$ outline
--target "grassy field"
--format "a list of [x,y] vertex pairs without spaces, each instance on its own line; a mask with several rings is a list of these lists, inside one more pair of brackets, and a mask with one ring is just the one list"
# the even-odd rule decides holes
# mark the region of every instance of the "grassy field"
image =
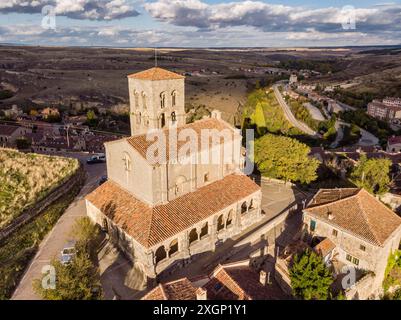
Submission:
[[27,153],[29,154],[21,153],[11,149],[0,149],[0,228],[5,226],[18,216],[27,208],[31,205],[40,200],[77,170],[79,166],[79,162],[75,159],[66,158]]

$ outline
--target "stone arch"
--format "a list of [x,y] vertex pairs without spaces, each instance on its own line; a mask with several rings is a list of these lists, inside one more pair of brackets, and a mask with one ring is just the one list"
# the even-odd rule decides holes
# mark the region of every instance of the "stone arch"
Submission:
[[137,108],[138,110],[139,106],[139,94],[137,90],[134,90],[134,100],[135,108]]
[[224,229],[224,215],[222,214],[218,217],[217,222],[217,232],[218,232],[223,229]]
[[169,257],[175,253],[178,252],[178,241],[179,240],[176,239],[172,240],[169,246]]
[[142,116],[141,112],[140,112],[136,114],[136,120],[137,124],[140,124],[141,122],[141,116]]
[[178,195],[182,193],[184,188],[184,184],[185,184],[187,180],[185,176],[181,175],[177,177],[175,181],[175,189],[174,191],[175,195]]
[[241,214],[242,214],[246,213],[248,209],[247,204],[247,203],[245,200],[241,205]]
[[166,106],[166,94],[165,92],[161,92],[160,95],[160,105],[161,109],[164,109]]
[[174,124],[177,120],[176,114],[175,111],[172,111],[171,114],[171,122]]
[[146,110],[147,108],[147,97],[145,92],[143,90],[141,94],[142,95],[142,99],[143,109]]
[[175,89],[174,92],[173,90],[171,94],[172,100],[172,107],[175,107],[176,105],[177,96],[177,92]]
[[157,264],[161,261],[167,258],[167,254],[164,245],[162,245],[156,250],[155,255],[155,263]]
[[198,233],[196,229],[197,228],[194,228],[190,231],[189,236],[189,244],[190,244],[198,240]]
[[255,204],[254,199],[251,199],[250,202],[248,210],[254,209],[255,208]]
[[165,113],[161,113],[159,116],[159,121],[160,119],[159,125],[160,123],[160,128],[164,128],[166,124],[166,118]]
[[201,229],[200,236],[201,239],[207,235],[208,233],[208,222],[206,222]]
[[232,224],[233,216],[234,213],[232,209],[231,209],[227,215],[226,223],[226,227],[230,226]]
[[123,155],[123,159],[125,171],[129,172],[130,171],[132,170],[132,160],[130,156],[127,152],[124,152]]

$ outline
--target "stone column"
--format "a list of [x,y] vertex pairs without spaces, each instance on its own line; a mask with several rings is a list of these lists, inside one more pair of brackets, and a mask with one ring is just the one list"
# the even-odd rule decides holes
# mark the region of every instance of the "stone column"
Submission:
[[210,221],[209,219],[210,230],[211,248],[212,251],[215,251],[216,247],[216,241],[218,240],[217,231],[217,221],[218,217],[216,216],[214,216]]
[[189,242],[188,232],[186,231],[179,235],[178,240],[179,251],[184,259],[190,257]]

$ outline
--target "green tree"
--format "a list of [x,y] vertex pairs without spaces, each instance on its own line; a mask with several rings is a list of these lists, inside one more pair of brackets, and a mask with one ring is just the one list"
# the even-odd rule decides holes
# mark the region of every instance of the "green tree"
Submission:
[[383,194],[389,190],[390,178],[390,171],[391,161],[388,159],[367,159],[366,155],[362,154],[357,165],[353,170],[351,174],[351,180],[359,187],[364,188],[371,193],[378,194]]
[[333,282],[333,277],[331,273],[324,264],[323,259],[314,252],[310,250],[306,250],[301,254],[294,257],[293,263],[289,271],[293,293],[296,297],[307,300],[326,300],[331,297],[330,288]]
[[97,226],[91,222],[90,218],[85,216],[78,219],[76,221],[73,227],[72,228],[71,234],[77,241],[85,243],[96,239],[99,234],[99,230]]
[[87,113],[86,118],[87,116],[87,123],[92,126],[97,124],[97,118],[95,112],[93,110],[89,110]]
[[263,108],[261,103],[259,101],[256,106],[255,110],[251,117],[253,124],[257,125],[256,126],[257,132],[259,136],[265,135],[267,131],[265,118]]
[[77,245],[77,254],[69,265],[62,265],[58,260],[54,260],[50,263],[55,269],[55,273],[56,279],[55,284],[55,288],[44,288],[42,284],[43,278],[34,280],[33,287],[36,293],[46,300],[97,300],[102,299],[102,290],[101,288],[99,272],[90,259],[89,254],[82,245]]
[[257,165],[260,172],[264,175],[272,178],[283,179],[287,181],[305,183],[309,183],[315,180],[317,176],[316,172],[320,164],[318,160],[308,156],[310,152],[310,148],[306,145],[292,138],[281,136],[277,136],[270,134],[268,134],[255,141],[254,154],[254,160]]

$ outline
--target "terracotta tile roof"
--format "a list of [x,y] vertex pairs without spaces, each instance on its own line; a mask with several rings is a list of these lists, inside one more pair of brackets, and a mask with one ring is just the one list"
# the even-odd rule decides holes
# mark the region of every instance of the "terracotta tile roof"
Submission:
[[186,78],[185,77],[179,74],[158,67],[154,67],[140,72],[128,75],[129,78],[132,78],[144,80],[149,80],[154,81],[161,80],[182,79]]
[[151,247],[189,228],[193,225],[207,218],[215,213],[240,200],[260,190],[259,186],[246,176],[241,174],[233,174],[200,188],[195,191],[184,195],[165,204],[152,207],[137,199],[130,193],[124,190],[111,180],[103,184],[85,198],[90,202],[130,235],[137,241],[146,247]]
[[[265,300],[286,299],[290,298],[279,287],[275,282],[263,286],[259,281],[259,273],[247,265],[234,263],[234,265],[218,265],[207,282],[203,285],[202,289],[206,290],[207,300]],[[171,282],[160,284],[144,296],[141,300],[196,300],[196,291],[199,289],[194,285],[195,281],[184,278]],[[200,278],[205,279],[205,276],[200,276]]]
[[326,238],[323,240],[314,247],[315,252],[319,254],[323,257],[325,257],[337,246],[328,238]]
[[[185,129],[190,129],[194,130],[197,136],[198,142],[198,151],[202,147],[206,147],[202,143],[201,134],[202,130],[207,129],[217,130],[220,133],[225,132],[226,129],[230,130],[231,136],[227,138],[233,139],[236,133],[234,129],[230,125],[223,121],[213,118],[206,118],[192,123],[181,126],[177,128],[177,137],[179,136],[180,132]],[[147,134],[142,134],[140,135],[132,136],[126,139],[129,144],[136,150],[137,150],[142,157],[146,158],[146,154],[148,149],[151,145],[155,143],[155,140],[147,141]],[[166,150],[169,150],[169,140],[170,129],[164,129],[163,132],[166,138]],[[179,151],[182,146],[190,141],[188,136],[186,140],[182,141],[178,141],[178,137],[177,140],[177,150]],[[166,152],[166,160],[169,160],[169,153],[171,152]],[[212,138],[209,141],[209,146],[212,146]],[[225,140],[221,139],[216,143],[221,143]]]
[[[323,220],[328,223],[338,227],[367,241],[375,245],[383,246],[392,233],[401,225],[401,218],[373,196],[363,189],[334,189],[329,191],[328,189],[321,189],[315,197],[317,201],[313,201],[304,211],[311,215]],[[329,212],[332,216],[329,220]]]
[[20,126],[16,126],[6,125],[0,124],[0,135],[9,136],[13,134],[19,127]]
[[388,144],[390,145],[394,144],[398,144],[401,143],[401,136],[391,136],[393,137],[389,137],[388,140]]
[[263,286],[259,281],[260,274],[246,265],[238,266],[220,265],[215,271],[211,279],[204,287],[206,290],[208,299],[213,300],[262,300],[283,299],[288,298],[275,283]]
[[185,278],[163,284],[160,284],[144,296],[141,300],[196,300],[196,292],[197,288],[186,278]]

